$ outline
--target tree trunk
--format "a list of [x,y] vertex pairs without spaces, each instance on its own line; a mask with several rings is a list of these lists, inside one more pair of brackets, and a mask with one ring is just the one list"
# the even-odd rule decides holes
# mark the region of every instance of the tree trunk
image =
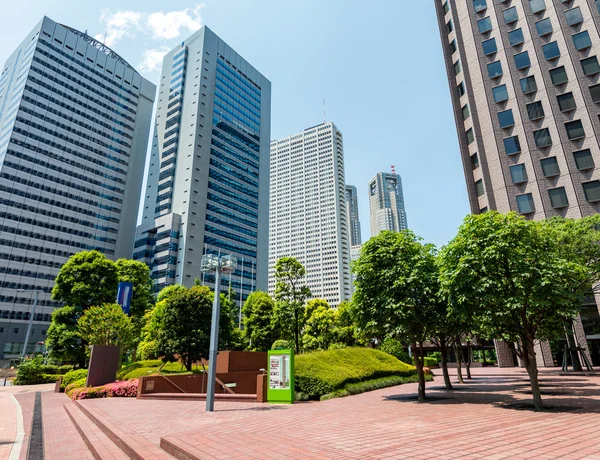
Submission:
[[472,379],[471,372],[470,373],[471,359],[471,343],[469,340],[467,343],[467,358],[465,366],[466,367],[467,379]]
[[544,407],[539,386],[537,362],[534,347],[533,334],[530,339],[522,340],[521,347],[522,359],[529,376],[533,399],[535,411],[543,411]]
[[483,358],[482,367],[486,367],[487,365],[486,356],[486,352],[485,348],[482,348],[482,356]]
[[425,391],[425,381],[422,358],[419,357],[417,351],[418,350],[416,342],[412,342],[411,347],[413,351],[415,365],[417,369],[418,377],[418,402],[424,402],[426,398]]
[[445,345],[440,347],[441,351],[441,361],[444,380],[445,385],[446,389],[451,390],[453,389],[450,379],[448,371],[447,360],[447,346],[444,344]]
[[191,354],[188,354],[187,360],[186,358],[185,361],[185,366],[187,371],[190,372],[192,371],[192,359]]
[[457,373],[458,381],[460,384],[464,384],[464,381],[462,373],[462,354],[461,345],[460,341],[457,343],[455,343],[454,348],[456,360],[457,368]]

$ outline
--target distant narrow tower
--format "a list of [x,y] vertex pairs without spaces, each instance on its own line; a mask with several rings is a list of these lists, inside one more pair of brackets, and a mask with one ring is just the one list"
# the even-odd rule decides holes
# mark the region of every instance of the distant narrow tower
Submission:
[[370,207],[370,218],[371,236],[375,236],[383,230],[401,231],[407,229],[407,221],[404,202],[401,177],[395,173],[395,167],[392,165],[392,173],[379,172],[369,183]]

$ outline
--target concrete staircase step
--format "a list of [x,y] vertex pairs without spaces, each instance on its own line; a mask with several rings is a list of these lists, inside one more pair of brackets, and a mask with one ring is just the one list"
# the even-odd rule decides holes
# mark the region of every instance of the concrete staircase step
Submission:
[[111,439],[80,410],[72,403],[68,403],[63,406],[66,412],[88,448],[96,460],[106,460],[111,459],[120,460],[124,460],[129,458]]
[[101,414],[88,409],[79,401],[75,401],[73,405],[76,407],[108,437],[126,456],[125,458],[129,458],[133,460],[173,460],[173,457],[167,453],[158,446],[143,436],[132,435],[125,433],[116,425],[106,418]]

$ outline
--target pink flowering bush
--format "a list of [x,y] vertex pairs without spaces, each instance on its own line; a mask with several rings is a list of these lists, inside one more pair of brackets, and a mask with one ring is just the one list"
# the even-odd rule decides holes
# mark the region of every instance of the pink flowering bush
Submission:
[[74,390],[72,394],[72,400],[76,400],[111,397],[137,397],[138,379],[132,379],[134,380],[123,381],[119,381],[102,386],[96,387],[85,387]]

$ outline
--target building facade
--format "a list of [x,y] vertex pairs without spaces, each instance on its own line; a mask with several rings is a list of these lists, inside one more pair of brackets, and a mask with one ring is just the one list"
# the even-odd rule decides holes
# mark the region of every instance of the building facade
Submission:
[[238,298],[244,298],[253,290],[267,288],[270,113],[271,83],[207,27],[203,27],[164,57],[158,97],[158,106],[141,224],[136,231],[134,258],[149,264],[156,291],[172,283],[191,287],[197,278],[204,284],[214,287],[214,273],[202,273],[201,262],[204,254],[232,255],[238,259],[238,267],[235,272],[222,278],[222,289],[232,288]]
[[346,185],[346,217],[349,228],[350,246],[360,245],[362,243],[361,230],[358,207],[358,199],[356,186],[351,185]]
[[[600,211],[600,117],[600,33],[599,1],[590,0],[434,0],[440,31],[471,210],[478,213],[491,209],[503,212],[516,211],[530,219],[541,219],[555,216],[578,218]],[[600,330],[600,319],[596,305],[584,307],[583,327],[589,337]],[[600,348],[597,342],[589,341],[590,349],[595,348],[600,360]],[[578,341],[584,345],[586,337],[580,329]],[[538,354],[547,362],[551,356],[544,352]]]
[[334,307],[351,296],[350,259],[349,233],[346,206],[346,190],[344,176],[343,141],[342,134],[333,123],[324,123],[288,137],[271,142],[271,171],[269,249],[269,293],[273,294],[275,289],[274,266],[280,257],[294,257],[306,268],[306,285],[310,288],[313,298],[325,299]]
[[33,291],[40,291],[28,349],[32,350],[35,343],[44,340],[52,311],[60,304],[51,300],[51,290],[58,271],[71,255],[84,250],[97,249],[112,259],[131,256],[153,104],[156,88],[114,52],[84,33],[57,23],[45,17],[29,34],[4,65],[0,79],[0,356],[18,354],[22,348],[32,307]]
[[369,183],[370,221],[371,236],[375,236],[384,230],[399,231],[407,229],[407,220],[401,178],[399,174],[379,172]]

